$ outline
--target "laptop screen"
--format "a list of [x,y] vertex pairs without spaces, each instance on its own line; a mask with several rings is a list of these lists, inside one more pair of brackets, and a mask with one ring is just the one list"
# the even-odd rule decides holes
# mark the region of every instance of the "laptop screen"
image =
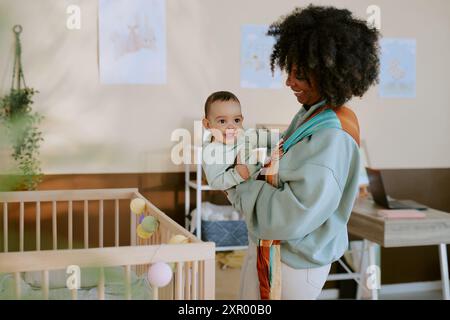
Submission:
[[387,198],[382,180],[381,174],[380,170],[373,169],[369,168],[366,167],[366,171],[368,176],[369,182],[369,189],[372,195],[375,202],[387,208],[389,207]]

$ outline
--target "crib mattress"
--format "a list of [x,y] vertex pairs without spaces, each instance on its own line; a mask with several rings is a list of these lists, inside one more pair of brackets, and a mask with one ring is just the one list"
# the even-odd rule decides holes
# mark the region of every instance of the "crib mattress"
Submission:
[[[131,284],[131,298],[134,300],[152,300],[153,298],[152,289],[146,278],[140,277]],[[14,274],[0,274],[0,300],[16,300],[15,289]],[[105,280],[105,300],[121,300],[125,299],[125,286],[123,282],[111,281]],[[39,300],[44,299],[43,290],[40,288],[32,286],[22,278],[20,279],[21,293],[21,300]],[[72,294],[70,290],[66,288],[49,288],[49,300],[72,300]],[[98,291],[97,287],[91,287],[89,288],[81,288],[77,290],[77,300],[94,300],[98,299]]]

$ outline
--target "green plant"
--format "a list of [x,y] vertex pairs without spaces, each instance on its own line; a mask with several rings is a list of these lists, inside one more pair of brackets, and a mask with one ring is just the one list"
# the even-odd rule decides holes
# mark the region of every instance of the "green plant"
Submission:
[[40,114],[33,112],[31,106],[33,102],[31,97],[38,92],[31,88],[24,88],[22,89],[12,89],[11,92],[0,100],[0,118],[3,126],[5,127],[12,150],[12,156],[17,166],[15,172],[11,172],[17,178],[12,180],[15,185],[14,189],[21,189],[34,190],[42,178],[40,167],[40,163],[38,159],[40,142],[43,141],[42,134],[38,129],[38,125],[43,118]]
[[15,26],[13,30],[16,36],[16,53],[14,63],[13,79],[10,93],[0,99],[0,125],[12,150],[11,155],[14,161],[14,167],[10,169],[7,175],[2,178],[1,189],[14,190],[33,190],[42,179],[39,159],[38,161],[40,143],[43,139],[38,127],[43,118],[39,113],[32,111],[33,97],[38,92],[32,88],[28,88],[25,83],[21,62],[21,49],[19,35],[22,30],[21,26]]

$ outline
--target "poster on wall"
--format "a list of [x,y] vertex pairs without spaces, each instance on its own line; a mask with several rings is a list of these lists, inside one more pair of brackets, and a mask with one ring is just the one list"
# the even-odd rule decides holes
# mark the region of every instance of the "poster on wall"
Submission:
[[381,40],[380,78],[380,84],[379,89],[380,97],[385,98],[416,98],[416,39],[389,38],[385,38]]
[[166,25],[165,0],[99,0],[99,64],[100,82],[104,84],[166,84]]
[[268,29],[268,25],[243,25],[241,28],[241,77],[240,81],[243,88],[273,88],[277,89],[282,87],[282,75],[280,70],[277,67],[273,76],[270,67],[270,56],[275,40],[274,38],[266,35]]

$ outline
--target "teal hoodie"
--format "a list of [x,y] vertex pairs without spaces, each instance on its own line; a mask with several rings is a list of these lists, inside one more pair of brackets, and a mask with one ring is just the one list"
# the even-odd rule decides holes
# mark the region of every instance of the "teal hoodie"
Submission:
[[[347,225],[358,190],[360,161],[359,146],[359,127],[357,119],[353,112],[344,106],[333,110],[342,128],[325,128],[291,146],[281,159],[279,165],[279,189],[264,181],[249,180],[236,186],[236,190],[231,198],[234,207],[245,215],[250,239],[256,243],[257,239],[266,239],[281,240],[281,260],[293,268],[300,269],[317,267],[331,263],[339,259],[348,247]],[[316,104],[307,111],[302,107],[284,134],[287,137],[306,119],[319,109],[320,104]]]

